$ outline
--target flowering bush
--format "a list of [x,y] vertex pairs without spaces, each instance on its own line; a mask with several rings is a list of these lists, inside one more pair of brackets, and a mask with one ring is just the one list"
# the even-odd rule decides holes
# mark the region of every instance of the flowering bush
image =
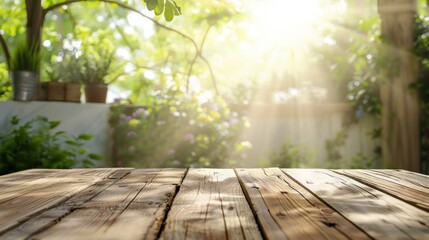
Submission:
[[248,142],[240,140],[241,130],[249,124],[246,118],[238,111],[233,111],[222,97],[211,97],[203,92],[186,94],[181,88],[174,87],[164,92],[154,93],[152,105],[145,107],[131,107],[123,105],[117,105],[112,108],[111,124],[113,133],[114,149],[114,156],[117,166],[146,167],[226,167],[238,166],[241,159],[246,157],[245,153],[252,145]]

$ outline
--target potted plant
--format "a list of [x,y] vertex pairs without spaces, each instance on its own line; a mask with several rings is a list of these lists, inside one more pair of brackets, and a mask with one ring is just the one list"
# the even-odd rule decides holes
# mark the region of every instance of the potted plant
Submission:
[[106,77],[110,72],[110,68],[112,64],[113,57],[114,51],[105,50],[101,50],[96,53],[82,55],[79,60],[81,61],[82,67],[82,72],[83,76],[82,80],[85,86],[84,86],[86,102],[99,103],[105,103],[108,89],[108,82],[106,81]]
[[83,78],[82,67],[79,62],[76,51],[74,51],[69,54],[66,53],[65,58],[65,63],[63,66],[64,69],[63,74],[64,77],[62,78],[65,83],[65,101],[70,102],[76,102],[80,103],[81,95],[81,81]]
[[50,101],[64,101],[65,99],[65,83],[61,81],[60,71],[61,72],[62,72],[60,68],[62,67],[60,65],[56,66],[53,67],[45,70],[47,74],[50,81],[47,84],[47,100]]
[[22,42],[15,50],[11,58],[10,67],[13,92],[13,99],[17,101],[31,101],[35,95],[36,89],[37,75],[40,69],[41,61],[41,56],[40,51],[38,47],[34,45],[30,46]]

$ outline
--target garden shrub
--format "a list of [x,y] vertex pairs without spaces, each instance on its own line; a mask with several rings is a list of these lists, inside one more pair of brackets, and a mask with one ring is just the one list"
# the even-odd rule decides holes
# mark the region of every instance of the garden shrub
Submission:
[[154,97],[152,105],[144,107],[131,107],[123,105],[118,105],[112,108],[111,122],[114,142],[114,157],[117,166],[146,167],[229,167],[238,166],[251,144],[239,139],[241,130],[249,124],[246,118],[238,111],[234,111],[223,98],[219,97],[206,98],[202,92],[186,93],[181,87],[173,87],[164,92],[157,92]]
[[20,124],[20,120],[17,116],[13,116],[10,123],[13,127],[11,131],[0,136],[0,174],[4,174],[31,168],[69,168],[76,166],[90,167],[94,166],[93,160],[98,160],[102,158],[96,154],[88,153],[86,148],[84,148],[84,143],[93,137],[87,134],[81,134],[77,137],[63,131],[54,131],[60,125],[60,121],[49,121],[48,118],[40,116],[32,119],[24,124]]
[[261,162],[263,167],[274,167],[287,168],[310,167],[320,167],[314,158],[314,153],[304,146],[300,144],[292,143],[290,140],[286,140],[282,145],[279,151],[272,151],[270,155],[269,159]]

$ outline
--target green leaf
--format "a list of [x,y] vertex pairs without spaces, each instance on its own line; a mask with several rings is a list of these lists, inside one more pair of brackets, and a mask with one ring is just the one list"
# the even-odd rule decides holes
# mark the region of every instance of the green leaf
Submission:
[[146,6],[147,4],[147,9],[150,11],[152,11],[157,7],[158,1],[159,0],[145,0]]
[[181,9],[174,0],[172,0],[172,2],[174,5],[173,12],[174,10],[174,15],[177,16],[181,15],[182,14]]
[[81,134],[77,137],[80,139],[85,140],[90,140],[94,137],[92,135],[88,134]]
[[163,13],[165,5],[165,0],[158,0],[158,3],[154,11],[156,15],[161,15]]
[[12,117],[11,122],[12,125],[17,125],[19,122],[20,120],[16,115]]
[[51,121],[49,122],[50,126],[50,129],[54,129],[55,128],[60,124],[60,121]]
[[86,153],[87,150],[84,148],[78,148],[77,151],[78,154],[83,155],[85,153]]
[[91,161],[86,159],[84,160],[83,161],[83,166],[86,168],[93,167],[94,165],[95,164]]
[[55,133],[54,136],[55,137],[63,135],[67,135],[68,134],[64,131],[59,131]]
[[79,146],[79,144],[75,141],[69,140],[68,139],[65,143],[72,146]]
[[87,155],[90,156],[88,157],[94,160],[102,160],[102,157],[100,155],[96,154],[91,154]]
[[174,16],[174,12],[173,8],[175,8],[173,4],[170,0],[167,0],[165,4],[165,8],[164,15],[166,21],[168,21],[168,22],[173,20]]

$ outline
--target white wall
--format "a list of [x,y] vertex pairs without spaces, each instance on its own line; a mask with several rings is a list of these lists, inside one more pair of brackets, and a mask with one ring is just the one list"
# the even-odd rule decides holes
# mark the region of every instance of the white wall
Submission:
[[[342,129],[346,119],[353,111],[350,105],[346,104],[304,104],[298,105],[276,104],[268,104],[266,105],[256,105],[250,108],[248,114],[250,119],[251,127],[244,132],[242,138],[247,139],[251,142],[253,146],[247,158],[247,166],[252,167],[257,167],[260,161],[268,158],[272,150],[278,151],[284,142],[288,140],[306,147],[310,151],[315,153],[315,157],[318,161],[322,162],[327,159],[327,154],[325,143],[327,139],[334,139],[339,131]],[[371,156],[377,143],[368,136],[369,132],[379,125],[376,118],[369,116],[365,116],[356,123],[349,124],[347,128],[347,138],[344,146],[339,148],[341,154],[344,159],[348,159],[361,152],[366,155]]]
[[[247,112],[252,126],[244,132],[242,138],[251,142],[253,146],[248,155],[245,167],[257,167],[260,161],[268,158],[272,150],[279,150],[284,141],[289,140],[294,143],[299,143],[315,153],[315,158],[323,162],[327,157],[325,143],[326,139],[333,139],[342,128],[344,117],[351,113],[352,108],[346,104],[294,105],[269,104],[252,106]],[[93,152],[101,155],[110,163],[109,130],[108,119],[110,106],[105,104],[83,104],[59,102],[10,102],[0,102],[0,133],[8,132],[7,126],[10,126],[8,122],[13,115],[19,116],[23,122],[39,115],[46,116],[51,120],[62,121],[57,130],[63,130],[75,135],[86,133],[95,137],[85,146]],[[370,139],[368,133],[378,126],[378,122],[375,118],[366,116],[359,121],[348,126],[347,131],[348,135],[345,145],[339,149],[344,158],[350,158],[361,152],[367,155],[371,155],[377,143]],[[99,161],[101,167],[107,161]]]

